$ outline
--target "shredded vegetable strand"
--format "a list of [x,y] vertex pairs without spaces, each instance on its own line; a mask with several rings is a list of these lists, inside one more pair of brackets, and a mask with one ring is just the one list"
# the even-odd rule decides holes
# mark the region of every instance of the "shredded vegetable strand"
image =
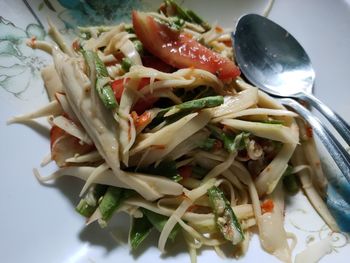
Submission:
[[58,115],[63,112],[62,111],[57,101],[53,101],[39,109],[34,112],[29,113],[27,114],[14,117],[7,121],[7,124],[29,121],[33,119],[34,119],[47,116],[54,116]]
[[185,198],[183,202],[180,205],[169,218],[164,227],[160,235],[158,243],[158,247],[163,253],[165,250],[165,245],[169,235],[172,230],[177,222],[183,215],[190,206],[192,203],[191,199]]
[[95,180],[96,182],[96,178],[109,168],[107,164],[105,163],[103,163],[95,169],[94,170],[89,176],[84,185],[79,195],[81,197],[85,192],[91,185]]

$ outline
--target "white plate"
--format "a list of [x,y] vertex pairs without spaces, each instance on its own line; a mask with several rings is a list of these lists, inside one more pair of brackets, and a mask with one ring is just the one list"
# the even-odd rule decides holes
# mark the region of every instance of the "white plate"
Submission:
[[[30,23],[35,23],[35,20],[22,1],[5,0],[0,2],[0,15],[4,18],[0,22],[0,120],[1,182],[2,188],[0,192],[1,221],[0,228],[0,262],[129,262],[170,262],[189,261],[188,254],[181,241],[169,246],[170,253],[162,256],[156,247],[156,234],[134,254],[130,253],[126,242],[128,220],[126,216],[117,217],[108,229],[101,229],[95,224],[84,229],[84,219],[73,210],[78,200],[78,192],[81,182],[70,178],[60,180],[51,187],[40,186],[32,174],[32,168],[39,166],[41,159],[49,152],[48,129],[39,125],[24,126],[16,124],[7,127],[5,122],[9,117],[32,110],[40,105],[44,105],[47,100],[40,78],[39,68],[50,61],[49,57],[38,51],[32,51],[24,46],[25,30]],[[348,121],[350,121],[349,91],[350,45],[350,8],[349,1],[325,1],[309,0],[275,1],[269,17],[286,28],[296,37],[309,53],[317,74],[315,92],[318,97],[333,108]],[[318,240],[329,233],[304,196],[300,195],[289,200],[286,215],[286,228],[298,236],[298,244],[294,252],[300,252],[306,245],[308,239]],[[261,13],[266,5],[267,1],[193,1],[184,1],[186,6],[195,10],[210,22],[217,21],[223,26],[232,27],[234,22],[241,14],[249,12]],[[334,251],[323,258],[321,262],[347,262],[350,256],[349,239],[344,235],[334,235]],[[48,15],[61,27],[62,20],[71,22],[56,1],[50,1],[57,12],[50,11],[43,1],[28,1],[43,22]],[[262,250],[255,235],[250,245],[247,255],[238,261],[242,262],[278,262],[275,258]],[[199,257],[199,262],[224,262],[213,251],[203,250]],[[113,230],[121,241],[116,242],[109,232]],[[139,6],[140,0],[129,1],[130,5]],[[155,2],[149,0],[140,2],[145,6]],[[37,30],[33,25],[28,30]],[[115,4],[124,2],[115,0]],[[59,13],[62,19],[56,18]],[[72,3],[76,1],[63,1]]]

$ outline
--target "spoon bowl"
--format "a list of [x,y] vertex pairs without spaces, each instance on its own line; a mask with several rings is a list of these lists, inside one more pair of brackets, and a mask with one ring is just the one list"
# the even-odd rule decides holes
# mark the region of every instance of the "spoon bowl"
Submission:
[[310,59],[305,51],[295,38],[283,28],[272,21],[255,14],[250,14],[242,17],[238,22],[234,36],[234,46],[236,53],[236,58],[241,70],[248,79],[255,85],[264,89],[270,93],[277,96],[292,96],[296,93],[303,92],[311,93],[315,77],[315,73],[311,64]]

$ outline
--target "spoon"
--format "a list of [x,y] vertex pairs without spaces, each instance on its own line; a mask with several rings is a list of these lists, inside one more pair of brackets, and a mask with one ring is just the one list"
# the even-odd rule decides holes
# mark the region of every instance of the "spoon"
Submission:
[[[314,83],[315,75],[311,62],[306,52],[293,36],[280,26],[268,19],[262,16],[254,14],[249,14],[241,17],[237,23],[236,30],[233,36],[237,62],[241,70],[246,78],[255,85],[266,92],[277,97],[299,99],[306,101],[324,115],[339,133],[347,144],[350,145],[350,126],[337,114],[317,98],[311,94]],[[295,101],[285,99],[281,101],[298,111],[302,110],[303,117],[308,116],[307,120],[312,124],[317,124],[314,128],[322,141],[349,182],[350,182],[350,156],[344,148],[321,122],[317,119],[307,110]],[[328,142],[324,142],[323,138]]]

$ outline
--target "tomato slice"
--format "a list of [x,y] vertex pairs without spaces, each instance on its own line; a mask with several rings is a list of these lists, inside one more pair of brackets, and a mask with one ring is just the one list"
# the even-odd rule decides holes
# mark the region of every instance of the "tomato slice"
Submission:
[[50,144],[51,152],[53,148],[55,143],[58,139],[66,134],[66,132],[62,129],[57,126],[55,126],[55,125],[51,127],[50,132]]
[[175,71],[174,67],[173,67],[168,64],[164,62],[158,58],[152,55],[146,55],[142,56],[142,63],[145,67],[149,67],[166,73],[171,73]]
[[94,145],[81,144],[79,139],[69,134],[59,127],[54,125],[50,131],[50,136],[51,156],[52,160],[54,160],[59,167],[67,166],[66,159],[73,157],[77,154],[84,154],[89,152],[94,149]]
[[118,80],[114,80],[111,85],[113,91],[116,99],[119,104],[124,90],[124,79],[116,79]]
[[192,167],[190,165],[186,165],[181,167],[178,169],[178,172],[183,179],[185,179],[191,177],[192,173]]
[[[138,112],[136,113],[140,115],[148,109],[152,107],[153,105],[159,98],[151,95],[146,95],[145,97],[138,100],[132,108],[132,110]],[[113,91],[116,99],[117,100],[119,104],[124,90],[124,83],[128,83],[129,79],[118,79],[114,81],[113,81],[111,85]],[[149,78],[142,78],[139,83],[138,90],[140,90],[151,82]]]
[[157,22],[153,17],[141,12],[133,11],[132,16],[133,25],[136,35],[148,51],[165,62],[176,68],[187,68],[191,67],[206,70],[216,75],[221,79],[225,79],[234,78],[240,75],[240,70],[232,61],[207,48],[199,43],[190,36],[186,34],[180,33],[171,29],[167,25]]
[[151,108],[152,108],[153,104],[160,98],[156,97],[155,97],[151,95],[148,95],[143,98],[139,99],[133,107],[132,110],[137,112],[137,114],[141,115],[147,110]]

